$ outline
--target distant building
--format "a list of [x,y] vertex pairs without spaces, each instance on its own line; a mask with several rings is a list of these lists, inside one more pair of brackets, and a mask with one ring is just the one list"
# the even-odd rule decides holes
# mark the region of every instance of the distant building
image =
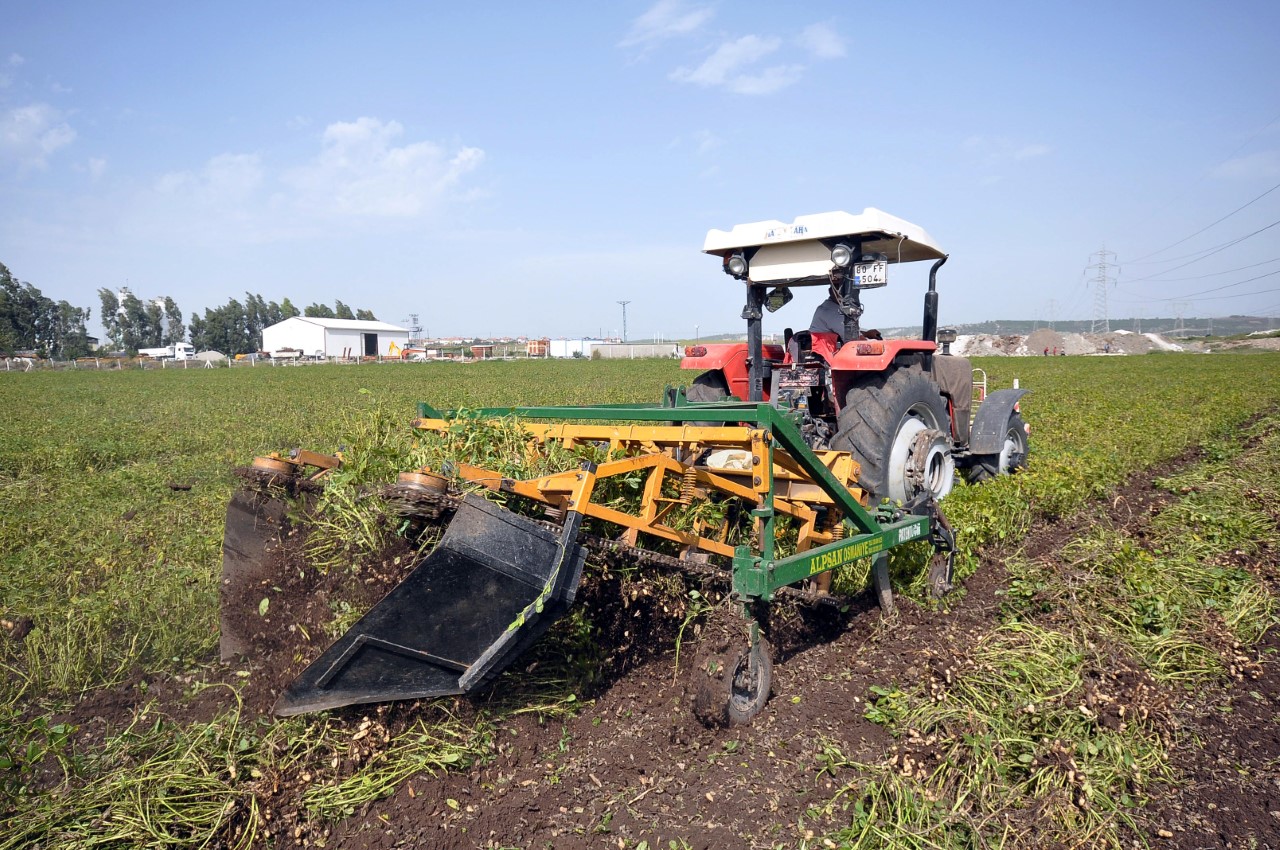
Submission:
[[672,358],[681,356],[681,349],[679,345],[672,343],[608,343],[603,342],[593,345],[589,356],[593,358],[606,359]]
[[603,343],[603,339],[583,338],[581,339],[559,339],[549,340],[548,352],[551,357],[560,358],[583,357],[587,358],[591,357],[593,347]]
[[300,351],[305,356],[345,357],[386,356],[398,351],[408,345],[409,329],[378,321],[319,318],[295,316],[263,329],[262,349],[272,354],[287,350]]
[[532,339],[526,341],[526,353],[529,358],[544,358],[548,356],[549,351],[550,339]]

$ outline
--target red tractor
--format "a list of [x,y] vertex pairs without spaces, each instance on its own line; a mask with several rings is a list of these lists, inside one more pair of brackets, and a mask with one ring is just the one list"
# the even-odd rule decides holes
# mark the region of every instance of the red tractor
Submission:
[[[856,215],[840,211],[799,217],[789,224],[772,220],[709,231],[703,251],[722,258],[724,272],[746,285],[747,343],[697,345],[686,348],[681,368],[701,370],[685,394],[688,402],[711,402],[729,398],[768,403],[799,415],[803,436],[812,448],[849,451],[861,467],[860,484],[876,503],[886,498],[909,505],[935,501],[950,493],[957,470],[971,483],[1025,467],[1029,433],[1017,406],[1024,389],[1006,389],[986,394],[973,414],[973,370],[967,359],[948,354],[954,331],[938,333],[936,275],[948,257],[922,228],[871,207]],[[924,305],[922,339],[887,340],[860,327],[862,291],[886,286],[890,264],[933,260]],[[763,344],[762,317],[788,303],[796,286],[830,286],[829,302],[820,307],[810,330],[784,332],[784,345]]]

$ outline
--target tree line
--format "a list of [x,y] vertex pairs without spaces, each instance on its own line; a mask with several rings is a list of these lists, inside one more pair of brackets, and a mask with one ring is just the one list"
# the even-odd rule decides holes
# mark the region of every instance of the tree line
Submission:
[[[205,309],[203,317],[192,313],[189,329],[190,341],[197,351],[214,350],[230,356],[258,351],[262,341],[262,329],[300,314],[287,296],[281,302],[265,301],[261,295],[246,292],[244,302],[232,298],[222,306]],[[331,308],[326,304],[313,303],[304,308],[301,314],[307,317],[349,319],[377,321],[371,310],[354,311],[340,300]]]
[[4,264],[0,263],[0,352],[11,354],[30,351],[41,357],[70,358],[87,355],[90,351],[90,343],[85,324],[91,315],[89,310],[76,307],[64,300],[56,302],[42,294],[40,290],[28,282],[18,281]]
[[[132,354],[143,348],[163,347],[188,340],[198,351],[214,350],[230,356],[259,350],[263,328],[298,315],[321,318],[377,320],[372,311],[363,309],[354,310],[338,299],[333,306],[312,302],[300,312],[287,297],[280,302],[266,301],[261,295],[247,292],[243,302],[231,297],[226,304],[191,314],[189,323],[183,322],[183,313],[172,297],[144,301],[126,289],[118,293],[104,287],[98,290],[106,348]],[[0,353],[33,352],[36,356],[63,359],[90,355],[92,339],[85,328],[91,311],[48,298],[29,282],[20,281],[0,262]]]

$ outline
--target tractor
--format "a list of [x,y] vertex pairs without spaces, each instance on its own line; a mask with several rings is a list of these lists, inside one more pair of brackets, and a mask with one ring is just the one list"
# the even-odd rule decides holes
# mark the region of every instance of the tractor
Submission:
[[[378,702],[468,693],[488,687],[570,608],[592,557],[680,572],[722,588],[728,638],[693,665],[693,712],[708,725],[750,722],[768,703],[772,670],[768,610],[780,597],[849,609],[828,591],[834,570],[865,563],[881,608],[892,607],[888,552],[916,542],[932,547],[927,583],[939,595],[951,587],[956,539],[938,503],[949,492],[957,468],[971,481],[1014,471],[1026,464],[1027,430],[1018,411],[1021,388],[990,393],[971,422],[973,371],[965,360],[945,353],[948,336],[937,331],[936,273],[947,257],[921,228],[870,208],[859,215],[832,213],[710,231],[703,250],[721,257],[724,271],[746,286],[747,343],[690,346],[681,365],[700,371],[689,387],[668,387],[659,403],[440,410],[423,401],[411,426],[424,433],[457,434],[475,422],[503,422],[519,430],[525,455],[554,460],[556,470],[524,479],[459,458],[406,470],[365,497],[382,497],[417,549],[389,593],[331,643],[297,650],[307,666],[281,693],[274,711],[286,715]],[[297,449],[258,457],[239,473],[245,482],[228,505],[223,547],[221,649],[224,660],[251,655],[269,638],[246,609],[266,612],[281,583],[279,555],[308,518],[308,500],[344,462],[342,456]],[[861,291],[885,285],[889,264],[933,259],[921,339],[886,341],[860,331]],[[830,285],[842,321],[838,332],[786,332],[783,346],[763,344],[762,313],[786,305],[795,286]]]
[[[797,217],[794,222],[764,221],[708,232],[703,252],[721,257],[724,273],[746,285],[747,342],[686,347],[682,368],[700,371],[685,394],[689,401],[710,402],[732,397],[765,402],[799,414],[805,441],[814,448],[851,452],[861,469],[859,484],[875,498],[908,503],[924,495],[939,501],[951,491],[957,469],[970,484],[1025,467],[1029,432],[1017,405],[1026,389],[1001,389],[984,398],[971,421],[974,372],[968,360],[939,351],[937,274],[948,258],[924,229],[871,207],[858,214],[835,212]],[[886,286],[891,264],[932,260],[920,339],[883,340],[878,333],[862,331],[862,292]],[[828,286],[844,323],[840,333],[785,330],[783,346],[763,344],[763,311],[775,312],[792,300],[794,287]],[[943,330],[944,347],[955,338],[954,331]]]

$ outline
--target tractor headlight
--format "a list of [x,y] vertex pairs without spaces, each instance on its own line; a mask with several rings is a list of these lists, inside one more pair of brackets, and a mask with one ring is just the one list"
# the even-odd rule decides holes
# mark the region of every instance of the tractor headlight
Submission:
[[844,244],[838,244],[831,250],[831,260],[835,266],[842,268],[847,268],[851,263],[853,259],[853,252],[851,248]]
[[724,262],[724,268],[726,272],[737,279],[746,279],[748,270],[748,263],[744,255],[740,253],[736,253],[727,257]]

